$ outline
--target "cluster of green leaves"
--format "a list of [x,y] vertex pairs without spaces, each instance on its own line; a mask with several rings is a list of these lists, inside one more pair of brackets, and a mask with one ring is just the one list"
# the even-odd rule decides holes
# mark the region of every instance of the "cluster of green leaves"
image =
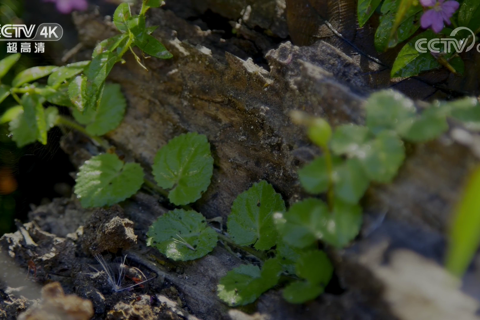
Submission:
[[[134,54],[140,64],[140,58],[133,52],[133,47],[139,47],[145,54],[164,59],[173,57],[160,42],[150,35],[156,27],[146,27],[145,14],[150,7],[159,7],[163,0],[144,0],[139,15],[132,15],[129,4],[123,3],[115,10],[114,23],[121,34],[100,42],[94,49],[91,61],[82,61],[59,67],[55,66],[45,66],[29,68],[17,74],[9,85],[0,82],[0,104],[11,96],[18,104],[8,109],[0,118],[1,123],[9,123],[12,138],[19,148],[37,141],[43,144],[47,144],[47,131],[56,125],[67,125],[79,130],[94,138],[117,128],[123,118],[126,107],[126,102],[119,85],[106,83],[106,79],[115,64],[121,61],[124,54],[129,50]],[[96,207],[114,204],[127,198],[138,191],[143,182],[143,170],[138,164],[132,163],[125,164],[115,154],[102,154],[92,158],[81,167],[76,182],[75,191],[84,207]],[[190,139],[197,139],[197,141],[181,141],[168,145],[185,154],[179,154],[175,168],[171,168],[172,157],[160,157],[156,162],[159,185],[165,185],[166,169],[170,175],[169,180],[175,185],[175,196],[171,199],[173,203],[189,203],[199,198],[202,192],[206,189],[204,180],[211,177],[213,161],[210,156],[208,143],[204,136],[184,135]],[[20,54],[13,54],[0,61],[0,81],[20,59]],[[83,127],[59,115],[59,110],[56,106],[70,108],[72,115]],[[200,185],[185,185],[185,175],[193,176],[196,171],[202,173],[196,180]],[[201,147],[202,154],[190,154],[191,148],[195,149]],[[204,168],[198,168],[199,163],[194,162],[201,158]],[[36,81],[47,76],[47,80],[40,83]],[[43,107],[47,103],[55,106]],[[185,155],[188,159],[183,162]]]
[[[207,188],[210,183],[213,171],[213,159],[210,152],[210,145],[207,140],[206,136],[195,133],[187,133],[170,140],[165,146],[158,151],[154,161],[153,170],[156,181],[161,188],[173,188],[169,194],[170,201],[176,205],[184,205],[196,201]],[[80,167],[74,191],[84,207],[100,207],[115,204],[135,194],[140,188],[144,180],[144,172],[140,165],[136,163],[125,164],[114,154],[101,154],[91,158]]]
[[[237,197],[233,203],[227,222],[227,235],[219,238],[226,246],[233,245],[246,251],[256,250],[263,262],[261,266],[249,264],[243,264],[227,273],[220,281],[217,296],[230,306],[244,305],[253,302],[263,293],[278,284],[282,274],[296,279],[286,286],[283,292],[284,299],[292,303],[302,303],[313,299],[323,292],[333,274],[333,267],[325,253],[317,248],[319,241],[336,248],[344,248],[358,235],[362,221],[362,210],[359,203],[371,182],[387,183],[393,180],[405,158],[404,140],[411,142],[423,142],[436,138],[448,129],[447,119],[463,121],[468,119],[468,125],[476,126],[480,125],[480,107],[476,99],[468,98],[448,103],[434,103],[422,110],[418,109],[412,101],[399,93],[389,90],[374,93],[366,102],[366,125],[340,125],[333,131],[323,119],[302,118],[308,127],[308,135],[315,144],[322,148],[323,154],[299,171],[300,182],[307,191],[315,195],[327,194],[327,203],[317,198],[309,198],[296,203],[287,210],[281,196],[265,181],[258,182]],[[181,136],[173,140],[156,155],[154,167],[154,174],[157,181],[163,188],[172,188],[169,197],[174,204],[181,205],[188,203],[183,198],[187,193],[191,195],[202,192],[210,183],[211,169],[209,150],[198,136]],[[201,258],[215,248],[218,237],[201,214],[191,210],[177,209],[162,216],[150,226],[148,244],[157,248],[170,259],[184,261]],[[192,146],[187,150],[173,144],[188,142]],[[182,170],[182,163],[189,163]],[[195,162],[194,168],[187,166]],[[190,188],[198,188],[194,193]],[[270,259],[263,261],[267,255]]]
[[[361,28],[377,10],[380,15],[380,23],[376,31],[374,41],[376,50],[381,53],[408,40],[399,53],[391,70],[391,78],[416,76],[422,72],[445,67],[452,72],[461,75],[464,71],[464,61],[454,52],[443,52],[433,55],[429,52],[423,53],[417,51],[415,43],[420,39],[432,40],[450,36],[452,29],[446,28],[437,34],[430,30],[417,33],[420,26],[420,18],[425,12],[418,0],[359,0],[357,10],[359,24]],[[453,25],[457,27],[469,27],[476,35],[480,30],[480,3],[476,0],[459,0],[461,7],[451,20]],[[469,44],[476,40],[463,30],[454,36],[457,40],[465,40]]]
[[447,119],[457,120],[474,127],[480,125],[480,109],[477,99],[469,98],[447,103],[435,102],[423,110],[417,109],[412,101],[399,93],[391,90],[376,92],[366,102],[366,126],[350,124],[337,126],[331,136],[327,122],[316,120],[308,120],[310,138],[323,149],[323,155],[317,158],[299,171],[299,179],[305,190],[314,195],[328,193],[328,205],[318,199],[307,199],[293,205],[286,214],[277,217],[277,222],[285,241],[292,246],[302,248],[312,245],[317,239],[337,248],[345,247],[359,232],[362,220],[361,208],[358,203],[365,193],[371,182],[388,183],[393,180],[405,158],[405,149],[403,140],[414,143],[424,142],[434,139],[449,129]]
[[[244,249],[251,246],[260,251],[267,251],[273,257],[264,262],[261,268],[257,265],[247,264],[241,265],[227,273],[220,281],[218,288],[218,297],[231,306],[236,306],[248,304],[254,301],[263,293],[278,284],[282,273],[291,275],[302,279],[292,283],[284,290],[284,296],[287,301],[294,303],[301,303],[313,299],[323,292],[333,273],[333,267],[324,252],[315,249],[315,245],[309,246],[307,254],[301,254],[300,250],[287,244],[278,231],[275,222],[274,215],[280,215],[286,211],[284,202],[279,194],[266,181],[260,181],[237,197],[234,202],[227,222],[228,236],[225,245],[231,244]],[[148,244],[157,248],[170,259],[184,261],[200,258],[212,251],[217,244],[217,233],[207,225],[204,216],[194,211],[186,211],[182,209],[170,212],[162,216],[150,226]]]

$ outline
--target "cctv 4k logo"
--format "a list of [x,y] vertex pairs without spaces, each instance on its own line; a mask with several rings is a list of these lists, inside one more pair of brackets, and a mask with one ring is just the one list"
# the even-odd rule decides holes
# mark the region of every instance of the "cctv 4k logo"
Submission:
[[63,36],[63,28],[59,24],[55,23],[42,23],[37,27],[36,25],[14,24],[8,24],[0,25],[0,41],[59,41]]

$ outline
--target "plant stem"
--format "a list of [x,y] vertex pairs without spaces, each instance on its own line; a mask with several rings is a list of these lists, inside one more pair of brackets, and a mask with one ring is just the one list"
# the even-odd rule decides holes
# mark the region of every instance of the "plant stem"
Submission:
[[329,149],[327,145],[323,149],[325,156],[326,165],[328,173],[328,180],[329,178],[328,185],[327,199],[330,212],[334,211],[333,210],[334,202],[334,187],[333,174],[334,174],[333,170],[333,166],[332,157]]
[[168,192],[162,188],[160,187],[155,183],[151,181],[147,178],[145,178],[144,181],[144,185],[152,191],[157,193],[165,197],[166,198],[168,198]]
[[17,101],[17,104],[18,102],[21,106],[22,104],[21,100],[16,93],[11,91],[11,93],[12,97]]
[[106,150],[110,148],[110,146],[107,141],[99,137],[94,136],[89,134],[86,130],[85,128],[73,121],[63,116],[58,116],[56,123],[56,125],[64,126],[69,127],[81,133],[89,138],[97,144]]
[[254,256],[260,260],[262,262],[263,262],[268,259],[267,258],[265,254],[254,249],[246,246],[242,246],[237,244],[232,241],[232,239],[217,231],[219,239],[223,241],[228,243],[228,245],[236,247],[238,249],[250,254],[250,255]]

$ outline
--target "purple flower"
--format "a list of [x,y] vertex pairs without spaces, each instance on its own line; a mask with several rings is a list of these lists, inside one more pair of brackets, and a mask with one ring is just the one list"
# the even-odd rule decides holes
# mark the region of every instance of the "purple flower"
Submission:
[[83,11],[87,9],[88,5],[87,0],[43,0],[46,2],[55,2],[57,10],[62,13],[65,14],[71,13],[71,12],[76,10]]
[[434,32],[437,33],[441,31],[444,27],[444,23],[448,25],[451,25],[450,19],[455,12],[459,7],[459,3],[456,1],[434,0],[420,0],[423,7],[429,7],[430,9],[423,14],[421,18],[421,26],[425,29],[431,27]]

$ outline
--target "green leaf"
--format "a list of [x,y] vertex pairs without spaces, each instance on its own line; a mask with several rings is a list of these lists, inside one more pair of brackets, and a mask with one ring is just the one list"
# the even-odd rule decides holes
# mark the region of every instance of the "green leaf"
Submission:
[[420,53],[415,47],[415,43],[420,39],[425,39],[429,41],[434,38],[437,38],[441,36],[436,34],[431,30],[427,30],[410,40],[401,50],[397,56],[391,71],[391,77],[409,77],[417,75],[424,71],[436,69],[441,67],[441,65],[429,51],[425,53]]
[[329,214],[327,206],[320,199],[306,199],[291,206],[288,212],[283,215],[286,223],[281,223],[281,214],[276,214],[275,216],[277,227],[285,242],[294,247],[303,248],[312,244],[317,240],[318,230],[321,230],[323,221]]
[[323,192],[327,191],[329,184],[329,177],[326,160],[324,156],[322,156],[317,158],[307,165],[298,171],[299,179],[302,186],[306,191],[312,194],[319,194]]
[[47,128],[47,131],[54,127],[57,121],[59,114],[58,109],[54,107],[47,107],[49,108],[45,109],[45,120]]
[[64,83],[50,93],[45,94],[44,96],[48,102],[49,102],[56,105],[67,107],[74,107],[74,106],[69,96],[69,85],[68,83]]
[[[401,41],[407,39],[418,29],[419,25],[415,23],[415,19],[418,23],[423,13],[423,8],[418,2],[418,0],[400,0],[396,14],[394,24],[391,33],[392,37],[396,38],[401,37]],[[403,23],[404,28],[399,28]],[[414,31],[411,30],[413,24],[414,26]],[[408,20],[408,24],[405,28],[405,24]],[[415,18],[414,21],[410,19]]]
[[88,82],[96,91],[98,93],[99,90],[104,83],[111,70],[115,64],[119,59],[118,54],[111,52],[105,52],[100,54],[93,58],[90,64],[86,69],[85,72]]
[[403,142],[398,137],[396,134],[390,131],[383,131],[376,138],[370,142],[363,145],[362,150],[358,156],[369,179],[377,182],[384,183],[391,182],[396,175],[405,158],[405,151]]
[[360,161],[355,158],[347,160],[341,165],[335,167],[334,180],[335,183],[334,190],[337,197],[344,201],[355,205],[363,196],[369,185],[369,180],[364,170]]
[[344,202],[339,199],[335,199],[333,213],[322,217],[321,228],[317,230],[320,234],[317,238],[339,249],[346,246],[357,236],[360,231],[362,220],[362,208],[358,205],[354,205]]
[[205,135],[201,135],[196,133],[187,133],[176,137],[169,141],[167,145],[162,148],[158,151],[154,160],[153,173],[156,181],[159,186],[166,189],[171,189],[169,193],[169,200],[176,205],[184,205],[196,201],[209,186],[213,171],[213,159],[210,152],[210,146]]
[[68,95],[71,102],[76,108],[76,109],[80,111],[84,111],[87,103],[87,79],[84,75],[79,75],[73,79],[70,83],[68,87]]
[[235,200],[232,207],[232,211],[229,216],[227,224],[228,228],[228,232],[235,243],[242,246],[247,246],[253,244],[256,249],[261,250],[268,250],[276,244],[277,236],[277,232],[272,217],[275,212],[285,212],[285,205],[280,194],[276,193],[272,186],[265,181],[262,181],[255,184],[248,190],[239,195]]
[[480,3],[476,0],[464,0],[461,4],[458,14],[458,25],[467,27],[476,33],[480,27]]
[[283,294],[284,299],[289,303],[298,304],[304,303],[314,299],[324,292],[324,288],[320,286],[312,284],[306,281],[296,281],[291,283],[284,289]]
[[480,106],[476,97],[469,97],[461,99],[446,103],[440,107],[446,109],[452,118],[465,124],[467,128],[472,127],[480,128]]
[[461,198],[454,211],[454,216],[449,233],[449,244],[447,254],[446,263],[447,269],[455,275],[461,277],[467,269],[477,250],[480,243],[480,232],[477,231],[480,229],[480,198],[477,191],[480,190],[480,168],[476,168],[470,176],[462,194]]
[[141,49],[142,51],[151,56],[162,59],[169,59],[173,57],[173,56],[165,47],[162,43],[152,36],[145,32],[140,35],[141,36],[136,36],[134,40],[135,45]]
[[53,66],[44,66],[42,67],[35,67],[27,69],[23,71],[16,75],[12,82],[12,86],[14,87],[18,87],[24,84],[44,77],[50,74],[58,68],[59,67]]
[[181,209],[176,209],[161,216],[154,222],[147,233],[148,238],[148,245],[156,247],[158,250],[169,258],[178,261],[184,261],[197,259],[206,255],[214,249],[217,243],[217,233],[211,228],[207,226],[205,217],[198,213],[192,210],[188,211]]
[[74,191],[84,208],[94,207],[109,206],[124,200],[137,192],[140,188],[143,182],[144,175],[143,170],[139,164],[135,163],[130,163],[124,164],[115,154],[102,154],[91,158],[84,163],[80,168],[77,177]]
[[310,250],[315,249],[315,244],[310,247],[300,249],[300,248],[293,247],[282,241],[278,245],[277,243],[276,251],[279,261],[285,271],[291,274],[295,274],[295,263],[299,260],[301,253],[305,250]]
[[92,55],[92,59],[103,53],[107,53],[112,52],[119,47],[123,43],[121,42],[125,42],[128,40],[129,36],[128,34],[120,34],[106,39],[97,44],[97,45],[93,51]]
[[423,142],[428,141],[434,139],[438,137],[443,133],[449,129],[448,124],[446,120],[446,115],[441,112],[438,108],[432,107],[423,112],[421,115],[416,118],[408,120],[402,125],[397,130],[402,138],[414,142]]
[[21,114],[23,113],[23,107],[20,105],[15,106],[10,108],[6,111],[3,114],[0,118],[0,124],[8,123],[9,122],[16,118]]
[[38,140],[42,144],[47,144],[47,127],[44,110],[40,96],[27,93],[22,96],[23,112],[19,113],[17,117],[10,122],[10,130],[13,136],[12,139],[16,142],[18,147],[21,147]]
[[121,3],[114,12],[113,21],[118,30],[124,33],[128,30],[127,25],[127,21],[131,16],[130,7],[128,3]]
[[10,94],[10,87],[6,85],[0,85],[0,103],[2,103]]
[[[408,13],[406,17],[402,20],[397,28],[395,28],[395,22],[396,12],[390,12],[380,17],[380,24],[377,29],[375,35],[374,42],[377,52],[383,52],[390,48],[392,48],[411,37],[420,27],[420,18],[423,12],[421,8],[417,8]],[[393,31],[393,37],[391,36]]]
[[86,130],[89,134],[98,136],[103,135],[117,128],[123,119],[126,107],[126,101],[121,91],[121,86],[117,84],[106,84],[104,90],[97,108],[95,111],[88,114],[81,114],[76,110],[72,111],[76,120],[82,124],[86,125]]
[[54,72],[50,74],[47,82],[49,86],[56,86],[84,71],[85,68],[89,65],[90,61],[82,61],[80,62],[72,63],[62,67],[57,68]]
[[415,107],[412,101],[398,92],[391,90],[385,90],[372,94],[366,102],[366,124],[373,133],[377,134],[385,130],[396,129],[398,125],[402,124],[405,121],[415,117],[416,113]]
[[[331,149],[335,154],[340,155],[353,155],[358,151],[360,146],[370,138],[370,133],[368,128],[361,126],[350,124],[338,126],[334,131],[330,145]],[[378,110],[381,112],[382,110]]]
[[332,132],[331,126],[329,125],[327,121],[321,118],[316,118],[308,122],[308,129],[307,134],[310,139],[317,145],[322,148],[326,148],[331,138]]
[[262,272],[258,267],[251,265],[242,265],[228,272],[227,275],[222,278],[217,288],[219,298],[230,306],[239,306],[248,304],[253,302],[264,292],[275,286],[278,281],[281,270],[281,267],[276,259],[272,259],[265,262]]
[[293,205],[287,213],[283,215],[284,223],[281,219],[280,214],[276,214],[276,222],[280,233],[286,243],[292,246],[302,248],[306,247],[312,244],[317,240],[321,240],[337,248],[341,248],[348,244],[359,232],[362,219],[361,210],[361,206],[347,204],[338,199],[335,200],[334,208],[333,212],[329,212],[327,207],[321,200],[315,199],[307,199]]
[[153,7],[156,8],[161,6],[163,2],[163,0],[144,0],[145,5],[149,7]]
[[365,24],[373,14],[382,1],[380,0],[359,0],[358,2],[357,11],[358,21],[359,27],[363,27]]
[[8,56],[0,61],[0,79],[4,77],[8,72],[15,64],[20,58],[22,54],[18,53],[17,54],[13,54]]
[[333,273],[333,266],[325,252],[317,250],[311,250],[313,251],[308,251],[301,254],[295,266],[296,274],[300,277],[315,285],[320,285],[326,287],[332,277]]

